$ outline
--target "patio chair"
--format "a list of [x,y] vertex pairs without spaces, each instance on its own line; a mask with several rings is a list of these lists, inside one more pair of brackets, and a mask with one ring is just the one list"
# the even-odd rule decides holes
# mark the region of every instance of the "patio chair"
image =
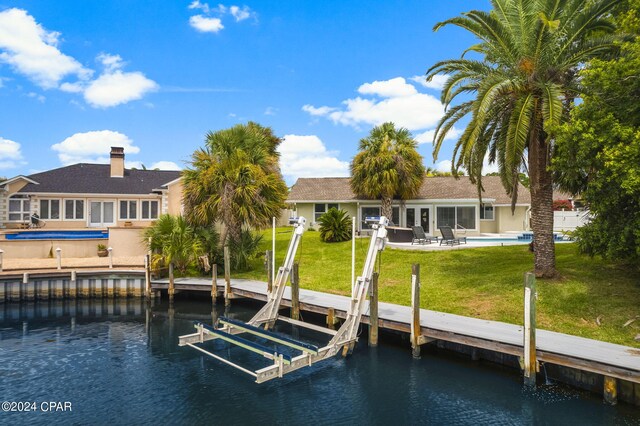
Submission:
[[454,245],[459,245],[463,242],[467,244],[466,237],[456,237],[453,232],[452,228],[448,226],[440,226],[439,229],[442,235],[442,239],[440,241],[440,245],[444,244],[453,246]]
[[45,226],[46,222],[40,219],[38,215],[34,213],[34,214],[31,215],[30,220],[30,228],[41,228]]
[[422,226],[413,226],[412,228],[413,234],[412,245],[415,244],[429,244],[433,242],[434,237],[427,236]]

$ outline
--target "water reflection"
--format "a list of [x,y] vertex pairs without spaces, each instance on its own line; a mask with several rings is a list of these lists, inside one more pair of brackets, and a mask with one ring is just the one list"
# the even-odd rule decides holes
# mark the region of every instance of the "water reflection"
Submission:
[[[213,322],[219,313],[242,320],[250,319],[256,308],[235,303],[231,310],[202,301],[177,301],[172,310],[166,305],[147,306],[142,300],[101,299],[45,302],[0,305],[0,400],[5,401],[72,401],[74,411],[61,413],[1,413],[1,423],[12,424],[62,423],[139,424],[424,424],[638,424],[639,409],[627,406],[607,407],[599,398],[559,387],[545,386],[534,392],[524,392],[519,375],[465,361],[422,354],[422,359],[413,361],[408,345],[399,346],[386,344],[372,350],[362,341],[351,358],[345,359],[338,357],[289,375],[283,379],[258,385],[248,376],[189,348],[177,347],[178,335],[193,332],[192,320]],[[259,368],[269,361],[219,342],[206,342],[207,348],[244,365]],[[322,344],[326,337],[306,330],[297,330],[301,339]],[[291,326],[284,324],[283,331],[291,332]]]

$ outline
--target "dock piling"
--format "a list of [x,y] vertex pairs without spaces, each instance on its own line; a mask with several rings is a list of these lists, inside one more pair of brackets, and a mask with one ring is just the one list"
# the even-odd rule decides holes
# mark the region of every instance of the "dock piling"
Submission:
[[607,404],[613,405],[617,405],[617,379],[613,377],[608,376],[604,376],[604,399]]
[[329,329],[334,330],[336,325],[337,321],[335,314],[335,309],[330,307],[327,311],[327,319],[326,321]]
[[216,303],[217,293],[217,264],[213,262],[212,269],[212,285],[211,292],[212,304],[214,307]]
[[412,311],[411,334],[412,356],[417,359],[420,358],[421,351],[420,346],[421,325],[420,324],[420,264],[412,264]]
[[291,285],[291,318],[295,320],[300,320],[299,292],[300,285],[299,280],[299,267],[298,263],[294,263],[292,268]]
[[266,250],[265,255],[265,261],[267,276],[267,291],[269,294],[272,292],[273,282],[272,259],[273,259],[273,251],[269,250]]
[[170,303],[172,303],[174,298],[175,289],[174,276],[174,267],[173,262],[169,263],[169,283],[168,294]]
[[378,284],[379,274],[375,271],[372,275],[371,290],[370,300],[369,327],[369,346],[374,347],[378,346],[378,338],[379,334],[378,331],[379,326],[378,315]]
[[4,250],[0,249],[0,272],[4,271],[3,270],[3,260]]
[[146,254],[144,259],[145,275],[145,296],[148,301],[151,297],[151,268],[150,255]]
[[535,276],[532,272],[527,272],[525,276],[524,301],[524,381],[527,386],[536,387],[537,362],[536,351],[536,296],[537,298]]
[[231,302],[232,293],[230,281],[230,257],[229,248],[226,244],[224,247],[224,263],[225,285],[224,295],[225,301],[225,306],[230,306]]

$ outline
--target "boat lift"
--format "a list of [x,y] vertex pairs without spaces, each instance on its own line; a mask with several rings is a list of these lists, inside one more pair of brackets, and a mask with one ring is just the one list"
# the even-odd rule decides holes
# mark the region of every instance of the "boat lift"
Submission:
[[[266,305],[247,323],[220,316],[216,328],[199,322],[193,322],[197,333],[179,336],[179,346],[189,346],[254,377],[259,384],[277,378],[281,378],[286,374],[332,357],[342,350],[344,356],[351,353],[358,339],[358,331],[374,269],[378,252],[385,248],[388,220],[384,216],[379,218],[371,226],[373,231],[362,274],[357,279],[353,289],[350,306],[345,321],[337,331],[282,316],[278,313],[288,278],[293,266],[296,252],[305,229],[306,220],[301,217],[296,224],[283,265],[279,269],[272,291],[268,295]],[[214,339],[220,339],[260,355],[274,362],[273,364],[256,371],[252,371],[195,345]],[[320,347],[296,340],[270,331],[278,320],[333,336],[326,346]],[[239,336],[239,334],[251,334],[275,343],[302,352],[295,357]]]

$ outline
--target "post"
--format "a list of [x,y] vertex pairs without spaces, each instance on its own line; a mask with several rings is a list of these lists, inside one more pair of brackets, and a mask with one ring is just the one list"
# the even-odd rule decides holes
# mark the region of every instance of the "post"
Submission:
[[71,273],[70,281],[68,291],[66,295],[65,294],[66,297],[75,298],[77,297],[77,273],[74,269]]
[[230,306],[231,302],[231,296],[230,271],[230,259],[229,248],[225,244],[224,249],[224,263],[225,285],[224,295],[225,301],[225,306]]
[[275,280],[275,271],[276,267],[275,262],[276,254],[276,219],[274,216],[272,219],[272,254],[271,275],[271,281],[274,282]]
[[169,283],[168,294],[170,303],[172,303],[174,298],[175,289],[174,284],[174,267],[172,262],[170,263],[169,264]]
[[300,316],[299,297],[299,267],[298,263],[294,263],[292,268],[291,285],[291,318],[295,320],[299,320]]
[[271,294],[273,287],[273,282],[272,265],[273,251],[269,250],[268,249],[265,253],[265,260],[267,272],[267,292]]
[[611,405],[617,405],[617,379],[609,376],[604,376],[604,398],[605,402]]
[[4,250],[0,249],[0,272],[4,271],[3,270],[3,260]]
[[525,276],[524,301],[524,375],[524,379],[525,385],[535,387],[536,383],[536,373],[537,367],[535,330],[536,332],[536,308],[535,304],[536,296],[536,290],[535,275],[531,272],[527,272]]
[[108,253],[109,269],[112,269],[113,267],[113,257],[112,253],[113,249],[112,247],[108,247],[107,249]]
[[335,309],[333,308],[328,308],[327,317],[327,324],[329,329],[334,330],[335,330],[336,320],[335,313]]
[[57,269],[59,270],[62,268],[61,263],[61,248],[59,247],[57,248],[56,249]]
[[412,354],[414,358],[420,358],[420,337],[421,333],[420,316],[420,264],[412,264],[412,313],[411,334]]
[[369,346],[374,347],[378,346],[378,326],[379,328],[378,319],[378,282],[379,274],[375,271],[372,276],[371,288],[371,292],[369,308],[370,313],[369,316]]
[[211,292],[212,304],[215,306],[217,295],[217,264],[213,262],[212,269],[212,287]]
[[145,296],[147,300],[149,300],[151,296],[151,271],[150,258],[149,254],[146,254],[144,264],[145,262],[145,282],[146,280],[145,289]]
[[356,250],[355,242],[356,222],[356,218],[354,215],[352,218],[352,248],[351,271],[351,280],[352,298],[354,298],[355,288],[355,257],[356,253],[355,248]]
[[22,284],[18,286],[18,296],[17,300],[20,301],[27,298],[29,278],[29,274],[27,273],[23,273],[23,275]]

